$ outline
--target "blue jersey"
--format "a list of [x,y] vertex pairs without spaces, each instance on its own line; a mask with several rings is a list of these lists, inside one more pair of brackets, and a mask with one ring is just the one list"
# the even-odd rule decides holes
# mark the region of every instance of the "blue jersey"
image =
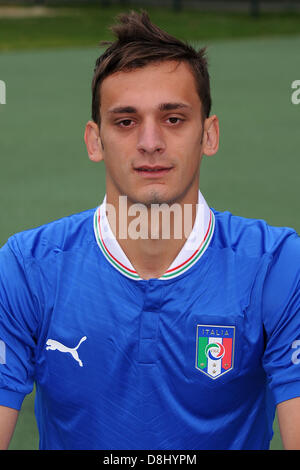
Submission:
[[185,245],[162,278],[141,279],[112,234],[103,209],[103,204],[96,208],[12,236],[0,251],[0,405],[19,409],[25,396],[36,386],[35,410],[42,449],[182,449],[268,449],[272,435],[272,426],[276,404],[300,395],[300,288],[300,239],[293,229],[271,227],[264,221],[243,218],[209,208],[205,202],[200,225],[198,215],[192,234],[195,238],[190,246]]

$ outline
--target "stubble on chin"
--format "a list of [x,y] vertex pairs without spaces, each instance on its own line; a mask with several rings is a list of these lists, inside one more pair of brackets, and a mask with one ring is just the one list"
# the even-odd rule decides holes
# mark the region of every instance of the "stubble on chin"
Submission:
[[178,199],[177,197],[168,197],[163,195],[158,191],[153,190],[143,197],[137,198],[133,198],[128,195],[128,202],[131,204],[141,204],[147,207],[147,208],[151,208],[152,205],[159,205],[164,204],[171,205],[179,200]]

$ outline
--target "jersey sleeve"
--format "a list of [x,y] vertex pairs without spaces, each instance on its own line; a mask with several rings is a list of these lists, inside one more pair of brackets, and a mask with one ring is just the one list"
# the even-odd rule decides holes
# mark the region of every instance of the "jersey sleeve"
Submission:
[[26,261],[22,255],[16,238],[12,237],[0,250],[0,405],[20,409],[26,394],[30,393],[33,388],[34,376],[35,336],[37,327],[36,302],[32,289],[33,282],[29,275],[30,269],[30,261]]
[[273,255],[265,281],[263,293],[263,317],[266,339],[266,346],[263,358],[263,364],[268,378],[269,386],[273,394],[276,404],[300,396],[300,237],[294,232],[283,242]]

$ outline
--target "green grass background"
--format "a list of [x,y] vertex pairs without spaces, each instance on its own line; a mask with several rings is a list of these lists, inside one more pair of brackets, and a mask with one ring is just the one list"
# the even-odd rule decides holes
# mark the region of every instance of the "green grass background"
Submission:
[[[53,47],[57,48],[68,47],[94,46],[101,40],[106,40],[111,38],[109,27],[114,17],[122,11],[134,9],[134,2],[127,1],[128,7],[117,6],[106,8],[101,8],[96,6],[67,8],[63,6],[54,9],[49,8],[50,12],[54,11],[54,16],[19,18],[4,18],[0,10],[0,50],[8,50]],[[286,9],[280,12],[262,12],[258,18],[251,17],[247,12],[243,13],[215,11],[202,11],[198,8],[193,10],[184,8],[179,13],[169,8],[146,7],[153,21],[159,26],[171,33],[183,39],[190,40],[224,39],[231,38],[237,39],[245,37],[272,37],[280,35],[300,35],[300,11],[289,12]]]
[[[12,234],[97,205],[101,202],[105,191],[104,165],[89,162],[83,139],[84,127],[90,116],[90,87],[94,62],[99,53],[97,42],[105,36],[105,25],[117,11],[106,11],[102,14],[106,19],[102,26],[90,33],[85,42],[76,36],[76,27],[81,38],[80,26],[58,27],[56,37],[54,25],[46,27],[43,35],[42,20],[36,30],[31,21],[19,20],[19,29],[14,21],[0,19],[0,79],[7,83],[7,105],[0,105],[0,204],[0,245]],[[237,39],[232,32],[238,30],[238,22],[233,14],[230,28],[224,19],[220,27],[222,16],[209,17],[210,32],[201,39],[196,34],[205,18],[198,14],[198,29],[196,12],[183,12],[177,19],[180,37],[186,37],[200,45],[207,45],[212,83],[213,110],[220,118],[221,137],[219,153],[212,157],[205,157],[201,168],[200,187],[208,202],[213,207],[247,217],[262,218],[272,225],[293,227],[300,233],[299,207],[300,135],[300,105],[291,104],[291,82],[300,78],[299,61],[300,39],[293,30],[285,31],[294,34],[281,36],[282,28],[262,31],[257,35],[250,27],[249,19],[244,19],[252,32]],[[34,393],[25,399],[10,449],[36,449],[39,443],[33,412]],[[157,22],[173,33],[176,25],[170,19],[174,13],[156,10]],[[276,420],[271,449],[282,449]],[[5,35],[2,27],[5,22]],[[90,17],[90,23],[96,25]],[[189,30],[191,22],[194,28]]]

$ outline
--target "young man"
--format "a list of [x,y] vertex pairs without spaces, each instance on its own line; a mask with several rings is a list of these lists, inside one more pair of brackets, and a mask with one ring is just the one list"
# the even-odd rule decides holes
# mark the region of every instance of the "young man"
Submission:
[[199,190],[199,169],[202,156],[215,154],[218,148],[219,128],[217,116],[209,114],[211,105],[208,73],[204,50],[198,52],[157,28],[145,13],[122,16],[114,31],[118,38],[96,62],[93,84],[92,120],[86,126],[85,139],[89,156],[94,162],[104,161],[106,172],[106,196],[100,207],[12,236],[0,252],[0,338],[5,348],[5,358],[0,366],[0,448],[8,446],[23,399],[36,382],[36,415],[42,449],[268,449],[272,436],[272,425],[276,405],[285,449],[300,449],[300,373],[298,353],[300,330],[300,239],[293,229],[269,227],[264,221],[246,219],[210,209]]

